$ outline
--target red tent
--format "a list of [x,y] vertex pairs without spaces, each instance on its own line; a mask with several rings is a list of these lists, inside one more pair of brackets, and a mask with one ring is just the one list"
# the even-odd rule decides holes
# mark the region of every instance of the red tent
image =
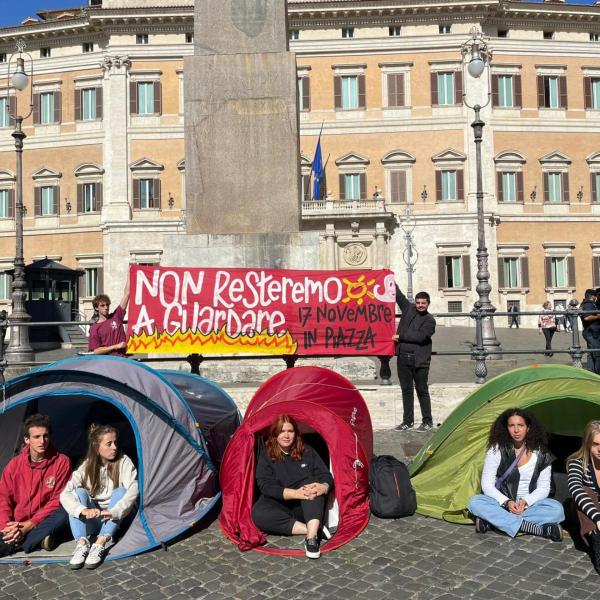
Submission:
[[242,424],[235,432],[225,452],[220,473],[223,506],[220,517],[222,531],[243,550],[256,549],[264,552],[289,555],[304,555],[303,551],[258,547],[266,542],[266,537],[254,524],[251,517],[255,485],[255,436],[270,425],[279,414],[286,413],[297,419],[301,431],[305,427],[318,433],[327,444],[334,478],[334,489],[339,511],[339,525],[333,537],[322,549],[324,553],[339,547],[356,537],[367,525],[369,518],[369,497],[368,468],[372,456],[373,442],[371,420],[366,403],[354,385],[339,374],[324,368],[307,366],[293,368],[279,373],[268,380],[257,390],[247,409]]

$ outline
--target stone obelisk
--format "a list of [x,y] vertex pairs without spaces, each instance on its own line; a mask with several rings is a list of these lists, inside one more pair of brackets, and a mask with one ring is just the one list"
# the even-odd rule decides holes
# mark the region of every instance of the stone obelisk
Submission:
[[185,92],[186,180],[187,199],[186,224],[188,234],[262,234],[298,232],[300,223],[299,152],[295,57],[287,48],[287,0],[195,0],[195,54],[185,60]]

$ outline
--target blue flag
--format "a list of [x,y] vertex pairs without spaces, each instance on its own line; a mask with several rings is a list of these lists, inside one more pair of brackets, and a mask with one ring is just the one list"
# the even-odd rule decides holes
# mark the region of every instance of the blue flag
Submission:
[[314,175],[313,194],[313,200],[320,199],[321,187],[321,183],[324,177],[324,172],[323,165],[321,148],[320,135],[319,136],[314,156],[312,166],[312,171]]

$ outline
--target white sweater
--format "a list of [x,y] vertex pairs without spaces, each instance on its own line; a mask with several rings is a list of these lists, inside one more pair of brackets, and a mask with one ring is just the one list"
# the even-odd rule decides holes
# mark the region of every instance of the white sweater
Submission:
[[[122,520],[132,509],[138,497],[139,493],[137,478],[137,472],[133,462],[124,454],[120,460],[119,481],[119,487],[125,488],[126,492],[122,499],[110,509],[113,519],[117,521]],[[70,479],[60,496],[60,502],[69,515],[78,518],[87,507],[81,504],[75,490],[79,488],[84,488],[89,491],[88,485],[84,484],[86,460],[72,474]],[[100,479],[102,486],[93,499],[102,510],[107,509],[114,489],[112,479],[108,477],[106,465],[100,468]]]

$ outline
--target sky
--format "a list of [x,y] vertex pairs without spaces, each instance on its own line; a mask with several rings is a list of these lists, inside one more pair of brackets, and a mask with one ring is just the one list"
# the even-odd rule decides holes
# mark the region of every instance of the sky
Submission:
[[[75,6],[86,5],[88,4],[87,0],[0,0],[0,26],[11,26],[19,24],[22,20],[29,16],[35,16],[37,12],[42,10],[62,8],[71,8]],[[575,4],[592,4],[595,0],[578,0],[575,2],[568,2]]]

